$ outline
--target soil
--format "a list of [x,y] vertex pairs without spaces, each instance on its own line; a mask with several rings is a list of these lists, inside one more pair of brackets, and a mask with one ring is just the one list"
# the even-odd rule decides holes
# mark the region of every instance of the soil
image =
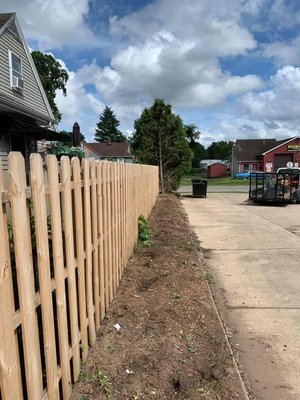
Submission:
[[[149,219],[152,232],[152,244],[150,248],[137,249],[128,264],[117,292],[98,334],[96,343],[90,351],[87,363],[83,366],[79,381],[74,387],[73,400],[103,399],[121,400],[158,399],[191,399],[224,400],[245,399],[244,390],[237,372],[209,291],[201,263],[201,253],[195,238],[190,229],[179,199],[174,195],[160,195]],[[122,327],[118,332],[114,325],[118,323]]]

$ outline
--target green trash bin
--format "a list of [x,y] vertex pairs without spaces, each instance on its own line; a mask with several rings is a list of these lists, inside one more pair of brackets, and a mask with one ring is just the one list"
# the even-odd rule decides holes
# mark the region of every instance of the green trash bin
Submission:
[[207,187],[208,181],[204,179],[192,179],[192,185],[193,193],[193,197],[199,197],[206,198],[207,194]]

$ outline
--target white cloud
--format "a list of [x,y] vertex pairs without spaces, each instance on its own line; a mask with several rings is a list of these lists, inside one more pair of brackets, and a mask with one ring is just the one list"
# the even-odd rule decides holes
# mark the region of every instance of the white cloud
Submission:
[[270,11],[270,18],[273,23],[277,25],[277,29],[293,28],[300,23],[300,11],[297,5],[297,1],[283,0],[275,0],[272,4]]
[[103,110],[105,106],[101,100],[96,96],[90,93],[88,93],[85,86],[89,82],[84,79],[83,80],[79,69],[79,72],[68,71],[69,75],[69,79],[66,86],[67,90],[67,95],[65,98],[60,90],[57,92],[55,101],[60,111],[63,115],[61,123],[59,125],[59,129],[63,129],[68,131],[72,130],[73,123],[76,121],[80,124],[82,133],[83,133],[88,141],[92,141],[97,123],[99,119],[99,115]]
[[241,25],[240,20],[239,8],[240,4],[238,0],[227,0],[226,5],[216,0],[204,0],[200,2],[175,0],[160,0],[152,3],[140,10],[122,18],[113,17],[110,21],[112,35],[122,38],[128,38],[123,47],[112,56],[110,67],[107,67],[105,79],[103,71],[97,86],[100,91],[112,101],[127,104],[132,104],[136,102],[149,102],[155,97],[162,97],[174,105],[197,106],[211,106],[223,101],[227,96],[234,95],[258,88],[262,82],[256,77],[251,75],[238,77],[222,72],[219,65],[219,58],[244,54],[248,51],[256,47],[256,43],[249,31]]
[[284,66],[283,68],[279,69],[275,75],[271,77],[270,84],[272,88],[266,91],[258,93],[249,93],[244,96],[242,101],[248,112],[254,117],[264,118],[273,121],[288,121],[296,126],[299,126],[300,120],[299,108],[300,96],[300,68],[292,66]]
[[20,22],[23,31],[27,38],[37,41],[39,49],[43,51],[55,48],[59,48],[66,44],[73,45],[77,45],[84,42],[87,46],[90,41],[94,42],[95,38],[90,30],[86,25],[84,19],[89,10],[89,0],[1,0],[1,12],[12,12],[17,10],[17,17]]
[[287,64],[296,65],[300,65],[300,35],[288,42],[277,41],[269,44],[265,46],[263,53],[264,57],[269,58],[275,58],[277,65],[282,66]]

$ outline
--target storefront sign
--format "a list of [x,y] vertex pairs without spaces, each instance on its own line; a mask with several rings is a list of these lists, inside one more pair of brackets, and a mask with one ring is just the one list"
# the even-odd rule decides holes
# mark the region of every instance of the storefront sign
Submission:
[[299,152],[300,150],[300,144],[289,144],[287,147],[287,151],[290,152]]

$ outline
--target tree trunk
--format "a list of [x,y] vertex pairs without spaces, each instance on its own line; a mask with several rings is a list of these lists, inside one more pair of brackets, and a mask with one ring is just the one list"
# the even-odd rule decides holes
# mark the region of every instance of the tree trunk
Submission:
[[164,185],[163,168],[162,161],[162,156],[161,135],[159,135],[159,171],[160,177],[161,193],[163,193],[165,192]]

